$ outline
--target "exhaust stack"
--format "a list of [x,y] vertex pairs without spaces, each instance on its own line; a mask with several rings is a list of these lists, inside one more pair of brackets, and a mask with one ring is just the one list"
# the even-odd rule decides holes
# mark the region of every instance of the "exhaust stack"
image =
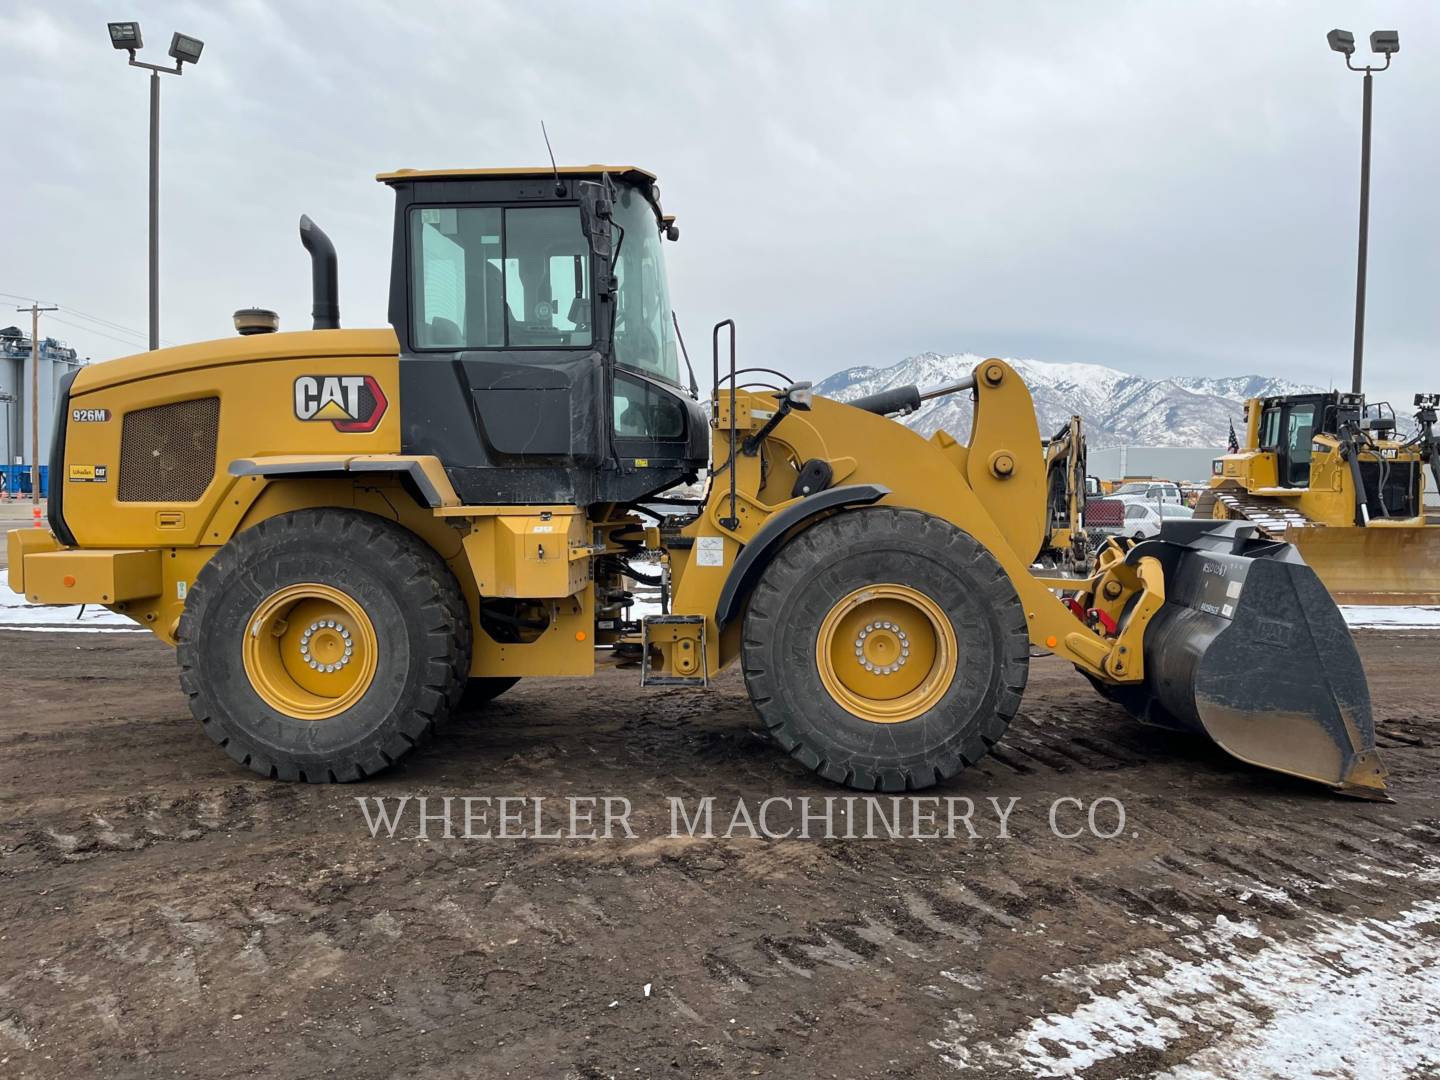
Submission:
[[299,222],[300,237],[303,245],[310,254],[312,263],[312,305],[313,329],[339,329],[338,286],[337,259],[333,244],[325,232],[306,215],[302,215]]

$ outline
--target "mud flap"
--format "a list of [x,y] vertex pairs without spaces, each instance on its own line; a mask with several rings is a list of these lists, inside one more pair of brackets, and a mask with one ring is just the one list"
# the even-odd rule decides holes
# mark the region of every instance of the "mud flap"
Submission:
[[1127,560],[1153,555],[1165,569],[1166,602],[1151,620],[1144,637],[1145,680],[1142,687],[1114,695],[1142,720],[1205,734],[1228,753],[1251,764],[1324,783],[1352,796],[1385,799],[1385,771],[1377,755],[1368,686],[1359,656],[1342,615],[1317,575],[1291,545],[1261,538],[1254,526],[1239,522],[1189,521],[1166,524],[1160,537],[1132,548]]

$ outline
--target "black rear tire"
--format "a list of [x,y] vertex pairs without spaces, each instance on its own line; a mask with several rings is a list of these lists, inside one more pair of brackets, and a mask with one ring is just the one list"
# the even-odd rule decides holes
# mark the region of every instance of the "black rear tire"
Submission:
[[[191,587],[179,628],[180,681],[194,716],[235,761],[266,777],[314,783],[356,781],[379,772],[405,757],[445,721],[464,690],[470,662],[471,622],[459,585],[441,557],[417,536],[393,522],[368,513],[334,509],[306,509],[271,518],[233,537],[203,568]],[[374,626],[376,669],[357,701],[338,714],[324,719],[298,719],[260,696],[242,655],[251,620],[260,605],[287,588],[302,584],[323,586],[348,596]]]
[[[821,521],[792,538],[767,567],[750,598],[743,629],[742,662],[749,695],[770,735],[797,761],[828,779],[860,790],[889,792],[920,789],[942,781],[980,760],[1004,734],[1020,703],[1028,675],[1029,641],[1024,611],[1009,578],[994,557],[973,537],[940,518],[916,511],[876,507],[844,512]],[[826,687],[817,657],[817,640],[828,614],[850,594],[887,582],[925,596],[948,622],[956,641],[954,671],[944,695],[918,716],[898,722],[877,722],[852,712]]]

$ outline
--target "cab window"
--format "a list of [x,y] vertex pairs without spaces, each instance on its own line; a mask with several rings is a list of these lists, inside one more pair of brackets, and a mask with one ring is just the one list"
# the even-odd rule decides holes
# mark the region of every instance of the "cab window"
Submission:
[[1285,454],[1287,465],[1287,481],[1290,486],[1308,486],[1315,416],[1315,406],[1310,404],[1291,407],[1286,421]]
[[498,348],[585,348],[592,344],[592,309],[588,250],[577,207],[419,207],[410,211],[412,340],[415,348],[443,350]]
[[622,437],[641,437],[650,439],[671,440],[683,437],[685,428],[685,415],[681,403],[672,395],[640,379],[617,372],[614,381],[614,419],[616,434]]
[[1263,448],[1273,450],[1279,448],[1281,410],[1278,406],[1267,409],[1263,413],[1259,446]]
[[638,189],[622,184],[617,193],[614,215],[619,253],[613,265],[618,285],[614,331],[614,351],[617,364],[678,384],[680,380],[680,359],[667,284],[660,233],[654,207]]

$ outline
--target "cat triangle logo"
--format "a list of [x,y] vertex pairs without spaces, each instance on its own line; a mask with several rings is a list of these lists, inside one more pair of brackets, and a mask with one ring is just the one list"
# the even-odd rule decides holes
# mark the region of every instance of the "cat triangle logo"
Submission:
[[338,420],[343,421],[356,419],[343,409],[338,402],[332,400],[321,406],[311,419],[320,420]]

